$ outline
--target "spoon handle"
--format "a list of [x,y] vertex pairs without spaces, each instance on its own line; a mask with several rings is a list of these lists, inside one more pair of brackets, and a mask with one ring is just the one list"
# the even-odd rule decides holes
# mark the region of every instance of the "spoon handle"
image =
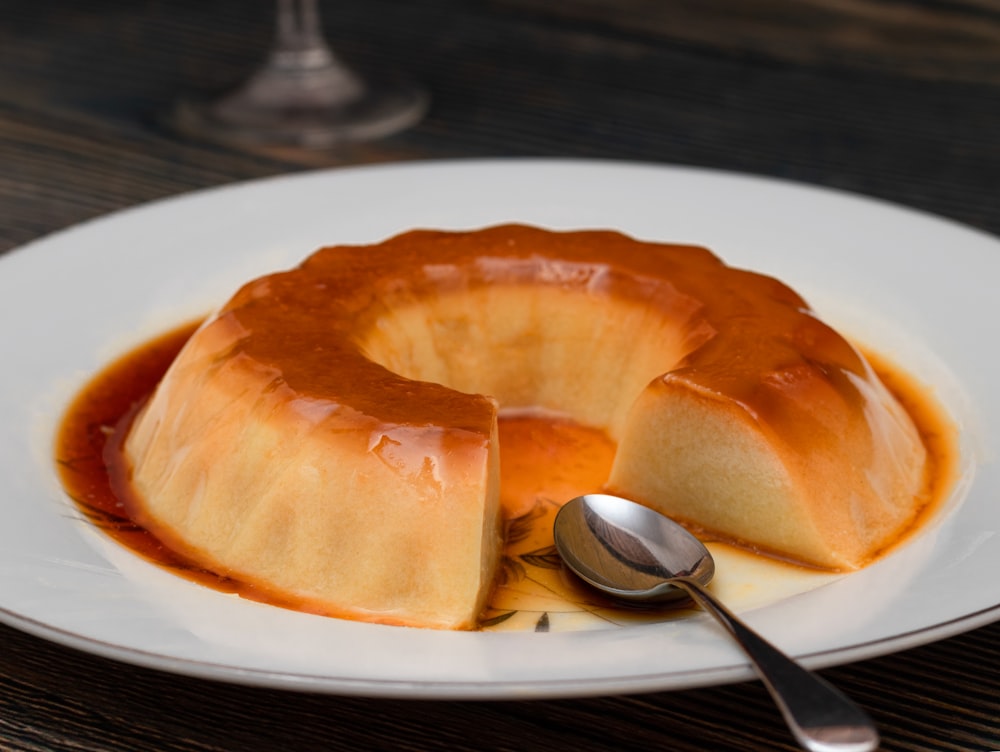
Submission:
[[879,746],[879,734],[868,715],[837,689],[818,676],[810,672],[780,651],[742,622],[697,582],[688,578],[680,577],[670,581],[681,587],[703,608],[715,617],[737,641],[751,660],[758,674],[780,709],[790,729],[801,746],[810,752],[870,752]]

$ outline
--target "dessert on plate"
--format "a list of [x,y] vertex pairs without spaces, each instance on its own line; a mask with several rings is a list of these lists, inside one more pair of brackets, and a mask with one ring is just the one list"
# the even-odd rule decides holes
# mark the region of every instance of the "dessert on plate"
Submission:
[[549,411],[604,430],[618,446],[606,489],[638,500],[694,527],[757,550],[817,567],[848,570],[864,566],[911,525],[926,499],[926,450],[914,423],[856,348],[816,317],[799,295],[774,278],[729,267],[704,248],[643,242],[609,231],[556,232],[510,224],[471,232],[412,231],[372,246],[323,247],[294,269],[250,281],[195,332],[130,427],[125,446],[135,520],[207,568],[289,595],[330,615],[395,624],[456,629],[474,628],[492,587],[502,548],[497,439],[497,411],[513,407]]

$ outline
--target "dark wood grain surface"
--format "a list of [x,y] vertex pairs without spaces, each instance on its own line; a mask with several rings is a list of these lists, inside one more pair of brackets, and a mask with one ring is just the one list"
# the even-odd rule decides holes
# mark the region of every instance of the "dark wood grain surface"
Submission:
[[[420,126],[383,141],[309,153],[278,149],[253,153],[203,144],[176,136],[159,124],[158,114],[181,93],[209,92],[236,82],[257,62],[270,38],[272,9],[269,0],[93,0],[0,0],[0,252],[108,211],[206,186],[317,167],[478,156],[596,157],[725,168],[847,189],[931,212],[1000,235],[1000,3],[990,0],[804,0],[795,3],[772,0],[548,0],[330,0],[323,5],[328,35],[342,56],[363,69],[403,69],[430,89],[433,107]],[[214,683],[126,665],[75,651],[0,625],[0,750],[543,750],[786,750],[795,749],[763,688],[755,683],[635,696],[528,702],[429,702],[322,696]],[[884,750],[1000,750],[1000,623],[934,644],[822,672],[867,708],[883,730]]]

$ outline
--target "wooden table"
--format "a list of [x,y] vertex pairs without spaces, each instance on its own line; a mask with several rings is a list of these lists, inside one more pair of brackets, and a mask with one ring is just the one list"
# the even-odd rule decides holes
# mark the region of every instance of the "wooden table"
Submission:
[[[272,9],[269,0],[5,1],[0,10],[0,252],[105,212],[197,188],[313,167],[474,156],[596,157],[724,168],[846,189],[909,205],[1000,235],[1000,5],[995,1],[777,0],[566,0],[557,3],[526,0],[339,0],[325,5],[327,33],[343,57],[362,67],[403,68],[430,88],[433,108],[418,127],[381,141],[316,152],[272,150],[255,153],[207,145],[178,137],[158,124],[157,113],[179,94],[225,87],[247,73],[269,40]],[[0,625],[0,749],[9,750],[550,749],[778,750],[795,748],[759,683],[634,696],[549,701],[467,702],[400,701],[290,693],[175,676],[79,653]],[[872,713],[884,735],[884,750],[1000,750],[1000,623],[959,636],[890,656],[822,671]]]

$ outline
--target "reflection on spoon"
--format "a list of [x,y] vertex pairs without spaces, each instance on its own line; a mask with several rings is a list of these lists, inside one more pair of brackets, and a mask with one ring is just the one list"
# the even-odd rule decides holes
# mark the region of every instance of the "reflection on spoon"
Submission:
[[554,523],[555,544],[565,564],[584,581],[612,597],[634,602],[662,602],[687,596],[715,617],[744,650],[784,716],[799,745],[811,752],[870,752],[878,747],[879,737],[871,719],[840,691],[792,660],[742,623],[705,589],[716,569],[710,553],[704,545],[679,524],[648,508],[619,497],[602,494],[590,494],[573,499],[562,507]]

